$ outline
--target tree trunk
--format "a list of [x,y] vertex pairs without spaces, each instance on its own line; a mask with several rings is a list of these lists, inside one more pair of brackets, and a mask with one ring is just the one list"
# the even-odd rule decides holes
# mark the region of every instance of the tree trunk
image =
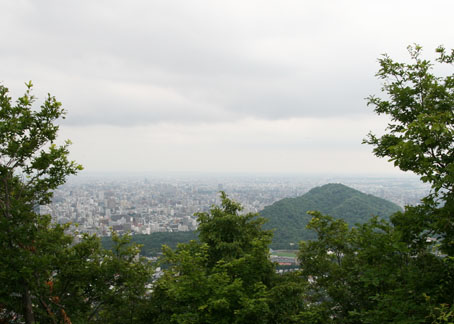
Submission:
[[35,322],[32,305],[31,296],[28,287],[26,287],[24,291],[23,298],[24,313],[25,319],[25,323],[28,324],[34,324]]

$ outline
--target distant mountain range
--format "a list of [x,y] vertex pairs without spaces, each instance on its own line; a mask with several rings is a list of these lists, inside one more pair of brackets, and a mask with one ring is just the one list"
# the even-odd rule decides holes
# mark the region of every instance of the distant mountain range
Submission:
[[315,239],[316,237],[314,233],[306,229],[307,224],[312,217],[306,212],[316,210],[324,214],[329,215],[335,218],[342,218],[351,226],[357,223],[364,223],[374,215],[387,219],[392,214],[403,209],[397,205],[384,199],[368,194],[363,193],[347,186],[340,184],[328,184],[314,188],[302,196],[294,198],[286,198],[278,201],[271,205],[266,207],[260,212],[260,216],[269,219],[264,228],[269,229],[274,229],[273,243],[271,247],[275,249],[286,249],[298,247],[298,242],[302,240]]

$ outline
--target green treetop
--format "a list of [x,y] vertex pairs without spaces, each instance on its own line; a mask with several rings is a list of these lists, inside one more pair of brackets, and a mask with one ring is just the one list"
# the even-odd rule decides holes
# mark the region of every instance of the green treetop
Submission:
[[[0,85],[0,240],[1,247],[0,272],[0,305],[5,308],[5,313],[14,313],[23,314],[25,322],[30,323],[34,322],[34,316],[31,292],[40,280],[40,272],[55,254],[51,242],[43,245],[43,241],[55,239],[52,235],[41,235],[43,229],[48,229],[49,219],[35,213],[36,207],[50,202],[53,190],[65,182],[67,176],[73,174],[82,169],[80,165],[68,159],[69,140],[62,145],[55,144],[59,128],[55,121],[64,117],[65,112],[55,97],[48,95],[39,109],[35,109],[34,104],[36,99],[32,94],[32,85],[29,81],[25,94],[13,104],[6,87]],[[47,254],[47,256],[37,257],[41,253]],[[43,246],[47,246],[47,251],[43,251]]]
[[[409,48],[411,63],[397,63],[385,54],[379,59],[380,67],[377,76],[383,80],[383,97],[369,96],[368,103],[374,107],[376,113],[387,115],[390,119],[386,133],[380,137],[371,133],[364,142],[373,145],[375,155],[387,158],[403,171],[412,171],[432,186],[432,193],[417,206],[407,206],[404,212],[398,212],[391,216],[391,224],[375,219],[349,230],[344,222],[315,212],[308,228],[316,232],[318,237],[316,241],[302,242],[299,255],[303,276],[309,280],[308,295],[312,300],[309,306],[317,316],[314,322],[353,323],[452,323],[454,311],[453,301],[454,273],[454,120],[454,75],[438,76],[433,74],[433,63],[421,58],[422,48],[416,45]],[[454,52],[448,53],[440,46],[437,61],[443,66],[453,64]]]
[[[401,63],[393,61],[388,55],[384,55],[379,60],[380,67],[377,76],[384,81],[382,90],[386,94],[385,98],[374,96],[368,97],[368,104],[374,106],[375,113],[387,115],[391,120],[388,125],[388,132],[379,138],[371,132],[364,142],[373,145],[375,155],[388,158],[403,171],[411,171],[420,176],[422,181],[429,182],[434,190],[434,194],[438,194],[441,190],[444,194],[453,195],[454,189],[454,75],[437,76],[432,73],[433,63],[421,57],[422,49],[419,45],[407,47],[411,58],[411,63]],[[448,55],[442,46],[437,49],[439,55],[437,62],[441,65],[452,65],[454,53]]]
[[[383,114],[391,118],[386,133],[380,137],[370,134],[364,142],[373,145],[375,155],[388,158],[403,171],[411,171],[420,176],[421,180],[430,184],[433,190],[429,196],[423,199],[424,205],[408,208],[406,214],[397,214],[393,219],[394,224],[400,226],[408,239],[412,238],[412,242],[424,242],[428,236],[439,238],[442,245],[440,250],[454,256],[454,222],[453,218],[454,202],[454,74],[447,74],[443,76],[436,76],[433,72],[434,64],[422,57],[422,47],[415,45],[408,48],[412,63],[399,63],[392,60],[389,56],[385,55],[379,60],[380,66],[377,76],[384,81],[382,89],[386,97],[369,96],[368,101],[378,114]],[[436,49],[438,56],[437,61],[442,68],[452,68],[454,52],[448,53],[442,46]]]
[[151,305],[147,320],[153,323],[251,323],[259,321],[263,322],[269,316],[269,308],[267,304],[267,291],[274,274],[274,267],[268,257],[268,246],[271,241],[271,232],[260,229],[265,219],[257,218],[256,214],[240,214],[241,206],[221,192],[221,206],[214,206],[209,213],[198,213],[200,242],[192,241],[186,244],[180,244],[175,251],[165,246],[163,264],[168,268],[154,286],[151,298]]
[[129,244],[129,238],[113,235],[114,252],[103,250],[97,237],[83,234],[77,244],[74,235],[66,233],[69,225],[52,224],[50,216],[37,214],[36,207],[50,202],[53,190],[63,183],[69,175],[77,173],[82,167],[68,158],[70,141],[60,145],[56,144],[58,129],[57,121],[65,115],[60,103],[49,94],[39,108],[33,107],[36,100],[32,93],[32,84],[28,82],[26,93],[13,104],[6,87],[0,85],[0,323],[135,323],[142,303],[145,299],[146,285],[151,279],[151,268],[145,261],[136,258],[140,248]]

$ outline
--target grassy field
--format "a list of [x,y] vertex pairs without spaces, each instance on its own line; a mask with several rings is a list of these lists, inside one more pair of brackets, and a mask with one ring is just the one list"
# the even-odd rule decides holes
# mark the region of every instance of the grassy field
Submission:
[[275,250],[270,254],[273,255],[287,257],[297,257],[298,250]]

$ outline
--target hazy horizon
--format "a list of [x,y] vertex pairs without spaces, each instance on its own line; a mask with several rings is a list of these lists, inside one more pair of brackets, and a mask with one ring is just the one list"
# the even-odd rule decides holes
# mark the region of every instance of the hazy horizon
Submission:
[[262,179],[290,179],[298,181],[306,179],[336,179],[381,180],[392,179],[401,180],[420,181],[418,176],[409,172],[403,173],[403,172],[393,175],[385,173],[380,174],[376,173],[361,174],[357,173],[309,173],[261,172],[213,172],[179,171],[170,171],[166,172],[160,171],[139,171],[135,172],[131,171],[89,171],[83,170],[77,174],[69,177],[72,179],[80,178],[81,179],[114,179],[118,178],[131,179],[144,179],[163,178],[176,179],[180,178],[185,179],[214,179],[218,178],[235,179],[253,178]]

